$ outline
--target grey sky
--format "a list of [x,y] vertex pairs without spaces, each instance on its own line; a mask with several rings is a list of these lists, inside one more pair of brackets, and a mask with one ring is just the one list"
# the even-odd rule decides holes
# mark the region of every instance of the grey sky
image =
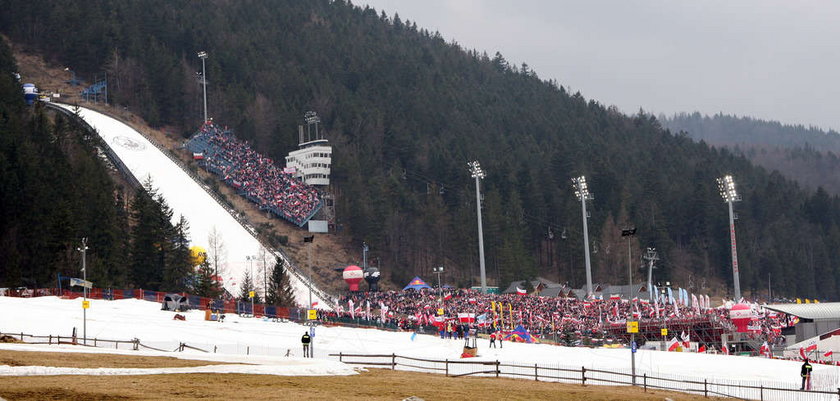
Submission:
[[403,21],[407,19],[464,47],[494,54],[498,50],[511,64],[527,63],[543,79],[554,78],[562,85],[606,105],[614,105],[630,115],[642,108],[654,114],[697,111],[708,114],[720,112],[840,130],[840,1],[753,0],[685,1],[672,0],[616,1],[588,0],[577,1],[545,0],[362,0],[355,4],[367,4],[392,16],[396,11]]

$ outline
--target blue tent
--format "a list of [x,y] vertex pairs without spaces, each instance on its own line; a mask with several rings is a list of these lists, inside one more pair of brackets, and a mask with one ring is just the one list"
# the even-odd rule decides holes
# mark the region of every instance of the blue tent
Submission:
[[414,277],[409,283],[403,290],[411,289],[418,290],[425,288],[432,289],[430,288],[433,288],[426,284],[423,280],[418,277]]
[[536,337],[531,335],[522,325],[518,325],[513,331],[509,332],[505,338],[505,341],[522,342],[527,343],[531,343],[538,342]]

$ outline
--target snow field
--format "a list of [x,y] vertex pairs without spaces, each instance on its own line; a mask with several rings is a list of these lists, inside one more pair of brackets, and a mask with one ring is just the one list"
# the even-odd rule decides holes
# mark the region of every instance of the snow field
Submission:
[[[158,303],[126,298],[126,300],[92,300],[87,313],[88,339],[130,340],[137,337],[144,344],[173,351],[181,343],[212,351],[208,353],[191,350],[169,353],[105,349],[100,351],[142,355],[163,355],[280,367],[266,368],[232,367],[230,372],[266,374],[353,374],[352,366],[338,362],[327,354],[385,354],[435,360],[459,360],[464,344],[461,340],[445,340],[429,335],[417,335],[412,342],[412,333],[340,327],[316,327],[313,345],[315,359],[303,359],[300,338],[310,327],[294,323],[227,315],[224,323],[205,321],[203,311],[185,311],[186,321],[173,320],[174,312],[161,311]],[[637,373],[700,381],[798,388],[800,363],[762,358],[640,350],[636,355]],[[626,349],[564,347],[539,344],[504,343],[504,348],[488,348],[489,341],[479,339],[479,360],[531,366],[516,371],[533,376],[533,365],[575,369],[585,368],[630,373],[630,351]],[[70,336],[74,327],[82,334],[82,311],[80,299],[70,300],[53,297],[23,298],[0,297],[0,332]],[[814,376],[836,389],[837,367],[814,364]],[[485,366],[449,364],[451,374],[493,369]],[[26,345],[28,349],[90,352],[90,348]],[[418,366],[444,368],[443,363],[400,360]],[[69,374],[124,374],[125,368],[98,373],[87,370]],[[587,371],[587,377],[620,380],[617,376]],[[764,399],[790,399],[795,393],[781,393],[776,396],[765,392]],[[0,374],[23,374],[13,368],[1,367]],[[758,393],[745,391],[740,396],[759,399]],[[60,372],[55,370],[18,369],[25,372]],[[564,377],[579,377],[579,373],[561,372]],[[6,349],[19,349],[22,345],[2,345]],[[175,373],[189,368],[179,368],[159,373]],[[401,370],[430,371],[400,366]],[[541,371],[540,376],[559,374]],[[345,358],[345,361],[360,361],[360,358]],[[836,399],[836,395],[828,398],[804,398],[809,399]],[[391,362],[389,357],[377,361]],[[605,384],[590,380],[589,384]],[[682,388],[699,388],[686,385]],[[735,395],[730,388],[727,394]]]

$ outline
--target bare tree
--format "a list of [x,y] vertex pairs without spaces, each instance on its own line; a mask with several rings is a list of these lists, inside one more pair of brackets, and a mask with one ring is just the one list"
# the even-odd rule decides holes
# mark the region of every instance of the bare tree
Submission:
[[215,226],[213,226],[208,236],[208,254],[207,256],[213,270],[216,281],[225,274],[227,262],[227,253],[221,233],[218,232]]

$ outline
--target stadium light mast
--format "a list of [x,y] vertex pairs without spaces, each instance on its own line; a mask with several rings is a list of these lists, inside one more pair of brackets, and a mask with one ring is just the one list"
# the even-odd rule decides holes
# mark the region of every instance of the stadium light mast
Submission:
[[589,248],[587,214],[586,205],[586,201],[594,199],[594,196],[589,192],[585,177],[586,176],[579,176],[581,177],[572,178],[573,185],[577,199],[581,201],[583,225],[583,233],[585,253],[586,280],[587,290],[587,298],[593,296],[593,289]]
[[486,295],[487,292],[486,275],[485,266],[482,222],[481,207],[480,180],[486,177],[486,173],[482,169],[478,161],[467,162],[472,178],[475,178],[477,215],[478,233],[479,256],[480,262],[480,270],[481,292]]
[[726,175],[717,179],[720,192],[724,202],[728,204],[729,218],[729,226],[731,245],[731,251],[734,291],[734,301],[737,302],[741,299],[741,295],[739,279],[739,269],[738,264],[734,216],[733,209],[733,202],[741,201],[741,198],[737,192],[732,175]]
[[207,85],[206,74],[205,61],[208,56],[207,51],[201,51],[196,54],[202,61],[202,72],[203,94],[204,116],[204,122],[208,122],[207,104],[207,100],[206,83]]

